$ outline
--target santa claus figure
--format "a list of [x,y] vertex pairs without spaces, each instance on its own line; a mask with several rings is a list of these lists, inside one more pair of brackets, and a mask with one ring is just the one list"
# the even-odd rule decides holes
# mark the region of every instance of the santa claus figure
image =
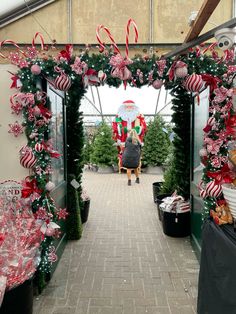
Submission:
[[119,108],[115,120],[112,125],[113,129],[113,133],[114,139],[117,143],[118,146],[124,146],[127,136],[128,131],[132,129],[135,129],[142,143],[146,129],[146,125],[143,114],[140,114],[139,109],[132,100],[128,100],[123,102],[123,103]]

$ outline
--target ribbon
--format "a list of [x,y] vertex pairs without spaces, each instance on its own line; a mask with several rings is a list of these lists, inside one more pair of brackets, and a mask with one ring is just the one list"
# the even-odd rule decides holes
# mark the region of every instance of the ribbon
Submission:
[[22,197],[23,198],[28,198],[31,194],[35,193],[40,194],[42,193],[42,189],[41,191],[37,186],[37,182],[36,179],[34,179],[30,181],[30,177],[26,177],[25,179],[26,180],[22,182],[23,187],[21,191]]
[[233,182],[232,173],[227,163],[225,163],[223,167],[220,170],[215,172],[207,171],[207,176],[214,179],[217,185],[224,183],[231,183]]
[[233,89],[228,89],[222,86],[221,87],[214,90],[214,92],[216,96],[214,98],[214,102],[219,103],[223,102],[227,97],[232,97],[233,93]]
[[118,53],[120,53],[120,52],[119,48],[118,48],[116,43],[108,28],[103,25],[99,25],[96,30],[96,36],[98,41],[100,45],[100,47],[99,51],[102,52],[105,50],[105,46],[103,42],[101,41],[100,36],[99,34],[102,29],[106,32],[111,41],[114,48],[114,51]]
[[[25,55],[24,51],[22,51],[15,41],[13,41],[8,39],[6,40],[2,40],[4,41],[0,42],[0,47],[1,49],[3,45],[7,43],[9,44],[13,44],[17,49],[20,53],[22,53],[26,58],[26,53]],[[0,54],[1,57],[6,59],[7,57],[1,53]]]
[[131,71],[127,68],[127,65],[132,64],[133,62],[132,60],[124,58],[121,54],[117,54],[117,55],[112,56],[110,60],[110,63],[113,67],[111,71],[111,74],[113,77],[121,79],[124,83],[125,89],[127,84],[127,82],[126,81],[130,79],[131,79],[132,75]]
[[236,128],[235,130],[236,124],[236,115],[230,115],[230,111],[228,114],[228,116],[225,120],[225,134],[227,135],[231,135],[235,136],[236,132]]
[[100,85],[100,80],[99,80],[97,71],[96,71],[93,69],[88,69],[83,75],[82,77],[83,79],[84,86],[87,87],[89,85],[97,86]]
[[138,39],[138,29],[136,24],[134,20],[133,19],[129,19],[127,23],[126,32],[126,57],[128,60],[129,46],[129,30],[131,25],[133,25],[135,33],[135,43],[137,43]]
[[68,61],[70,61],[71,58],[73,53],[73,45],[69,44],[68,43],[65,47],[65,50],[61,50],[58,56],[59,58],[63,58],[67,60]]
[[205,81],[207,86],[210,86],[210,90],[211,94],[216,88],[217,90],[218,85],[221,81],[222,80],[217,77],[213,76],[209,74],[201,74],[202,79]]
[[37,37],[39,37],[41,41],[41,50],[44,50],[45,46],[44,45],[44,40],[43,36],[40,32],[36,32],[32,40],[32,47],[35,47],[35,41]]
[[172,81],[175,77],[175,71],[178,67],[179,68],[187,67],[187,64],[182,61],[174,61],[169,70],[167,74],[169,75],[169,80]]
[[43,104],[39,104],[37,105],[40,110],[41,113],[43,117],[45,117],[47,119],[51,119],[52,115],[51,111],[45,107],[44,106]]
[[158,65],[158,70],[157,72],[160,77],[164,76],[163,75],[166,64],[166,60],[165,59],[161,59],[163,60],[156,61],[157,67]]

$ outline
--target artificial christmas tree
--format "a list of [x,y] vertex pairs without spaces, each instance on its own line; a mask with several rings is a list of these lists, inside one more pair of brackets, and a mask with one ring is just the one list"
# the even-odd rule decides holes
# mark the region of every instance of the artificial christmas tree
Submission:
[[103,121],[99,127],[99,128],[93,144],[93,151],[91,155],[91,160],[92,162],[100,167],[104,167],[111,166],[115,163],[117,163],[117,153],[116,146],[114,146],[114,142],[112,138],[112,131],[110,127],[104,122]]
[[162,117],[158,115],[157,115],[154,120],[149,123],[148,125],[147,132],[144,139],[143,156],[143,163],[148,165],[149,166],[155,167],[162,166],[167,156],[168,152],[168,147],[170,143],[169,139],[168,132],[166,129],[165,123]]

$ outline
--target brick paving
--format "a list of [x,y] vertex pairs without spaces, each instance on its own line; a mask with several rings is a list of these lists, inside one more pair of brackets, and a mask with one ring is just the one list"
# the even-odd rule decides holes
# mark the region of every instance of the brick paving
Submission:
[[50,283],[40,296],[34,299],[34,314],[173,314],[191,314],[196,313],[197,283],[198,279],[199,265],[191,246],[189,238],[173,238],[165,236],[162,231],[152,193],[152,183],[160,179],[155,175],[142,174],[140,178],[141,184],[135,184],[132,176],[132,186],[127,187],[127,179],[125,174],[99,174],[95,172],[85,171],[83,184],[91,198],[89,221],[84,225],[83,236],[79,241],[70,241],[67,245],[59,264]]

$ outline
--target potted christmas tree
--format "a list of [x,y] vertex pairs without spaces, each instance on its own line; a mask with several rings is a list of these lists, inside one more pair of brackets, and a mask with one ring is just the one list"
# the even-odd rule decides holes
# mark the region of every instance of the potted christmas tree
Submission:
[[95,138],[93,143],[93,147],[91,155],[91,161],[98,166],[98,172],[103,173],[108,173],[113,172],[112,164],[117,163],[117,150],[113,143],[115,143],[112,138],[112,129],[104,122],[102,122],[99,127],[98,132]]
[[144,163],[148,165],[147,173],[162,174],[163,172],[162,166],[167,156],[168,152],[168,147],[170,143],[169,137],[169,133],[166,127],[165,123],[163,119],[160,115],[157,115],[154,120],[149,123],[147,128],[147,132],[144,139],[143,155],[143,159]]

